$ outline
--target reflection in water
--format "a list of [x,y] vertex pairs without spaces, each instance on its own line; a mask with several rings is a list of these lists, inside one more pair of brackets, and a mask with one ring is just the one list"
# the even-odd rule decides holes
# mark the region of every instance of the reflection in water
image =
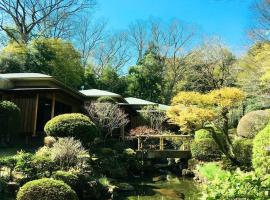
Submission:
[[199,199],[200,195],[199,186],[191,179],[187,179],[179,178],[169,175],[165,176],[161,176],[141,179],[139,180],[135,180],[128,183],[134,186],[135,190],[127,192],[121,194],[121,197],[117,198],[123,200],[177,200],[185,198],[185,200],[194,200]]

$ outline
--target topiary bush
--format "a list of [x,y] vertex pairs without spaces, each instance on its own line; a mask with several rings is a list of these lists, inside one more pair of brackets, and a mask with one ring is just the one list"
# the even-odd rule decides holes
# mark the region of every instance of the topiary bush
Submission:
[[237,138],[237,139],[233,141],[233,144],[234,154],[239,162],[240,162],[240,164],[247,167],[251,167],[252,163],[252,154],[253,140],[251,139],[241,138]]
[[201,129],[195,132],[194,140],[195,139],[196,140],[208,138],[212,139],[212,135],[211,134],[208,130],[205,129]]
[[80,140],[84,143],[87,143],[93,141],[95,137],[99,136],[99,132],[96,126],[90,119],[90,118],[82,114],[77,113],[74,113],[70,114],[65,114],[59,115],[55,117],[46,123],[44,129],[47,135],[57,137],[75,137],[75,138]]
[[266,127],[257,134],[253,141],[253,150],[252,161],[253,167],[257,173],[258,172],[260,174],[269,174],[270,172],[270,125],[269,123]]
[[55,180],[60,180],[69,185],[72,189],[76,191],[78,188],[79,183],[79,179],[77,175],[73,173],[64,171],[57,171],[53,174],[52,178],[57,179]]
[[17,194],[17,200],[78,200],[78,198],[74,190],[70,189],[72,188],[62,181],[52,179],[44,178],[28,182],[22,186]]
[[206,130],[200,130],[195,132],[195,136],[194,139],[191,144],[190,149],[191,147],[191,152],[193,157],[199,160],[206,161],[215,160],[220,158],[222,154],[219,147],[215,141],[212,137],[210,133]]
[[1,101],[0,104],[0,142],[8,143],[15,138],[17,132],[18,132],[20,125],[20,110],[17,106],[17,105],[12,102],[8,101]]
[[248,113],[241,118],[238,124],[237,129],[237,135],[242,137],[247,138],[253,139],[259,131],[263,129],[268,123],[270,119],[270,110],[256,110],[258,111],[253,111]]

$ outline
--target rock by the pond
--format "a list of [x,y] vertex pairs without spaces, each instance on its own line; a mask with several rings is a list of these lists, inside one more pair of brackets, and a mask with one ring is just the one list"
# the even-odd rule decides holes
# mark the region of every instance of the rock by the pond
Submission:
[[127,183],[117,183],[116,186],[117,186],[117,190],[122,191],[134,191],[135,189],[133,186]]
[[182,172],[182,176],[187,177],[194,177],[195,176],[193,171],[189,169],[183,169]]

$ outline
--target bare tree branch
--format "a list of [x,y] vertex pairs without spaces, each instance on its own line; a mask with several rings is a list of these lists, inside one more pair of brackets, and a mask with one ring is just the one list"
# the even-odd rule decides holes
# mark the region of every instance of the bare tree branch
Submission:
[[0,27],[11,39],[19,43],[20,42],[27,43],[33,37],[41,34],[48,33],[51,28],[55,28],[59,24],[59,30],[65,30],[63,27],[64,21],[81,10],[94,6],[95,2],[94,0],[33,0],[2,0],[0,3],[0,12],[2,20]]

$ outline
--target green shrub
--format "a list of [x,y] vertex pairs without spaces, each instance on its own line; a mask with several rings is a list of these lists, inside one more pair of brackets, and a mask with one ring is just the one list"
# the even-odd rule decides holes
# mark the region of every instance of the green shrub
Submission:
[[220,158],[222,153],[221,152],[219,147],[215,141],[207,130],[200,130],[195,133],[195,135],[194,139],[191,144],[191,152],[193,157],[199,160],[203,160],[206,161],[218,159]]
[[55,180],[60,180],[67,184],[73,189],[76,191],[78,188],[79,183],[79,179],[77,175],[73,173],[64,171],[57,171],[53,174],[52,178],[57,179]]
[[0,104],[0,140],[5,141],[3,142],[8,143],[15,138],[17,132],[18,132],[20,125],[20,110],[17,106],[17,105],[11,102],[7,101],[1,101]]
[[252,151],[253,143],[252,139],[239,138],[235,140],[234,139],[233,145],[234,153],[237,159],[241,164],[242,165],[247,167],[251,167],[252,163]]
[[205,163],[201,165],[198,165],[197,169],[201,177],[207,180],[208,181],[213,181],[218,179],[221,180],[225,180],[230,174],[230,172],[224,170],[217,164],[213,162],[208,162],[210,163]]
[[65,183],[61,181],[52,179],[44,178],[45,179],[40,179],[28,182],[21,187],[17,195],[17,200],[76,200],[78,199],[76,193],[72,190],[70,186],[69,186]]
[[211,139],[212,137],[211,133],[207,130],[203,129],[201,129],[197,131],[196,130],[194,138],[195,140],[209,138]]
[[220,179],[219,178],[214,181],[209,182],[209,183],[204,191],[203,197],[200,199],[207,200],[238,200],[242,199],[249,200],[266,200],[270,199],[269,189],[270,187],[270,176],[262,177],[257,175],[253,172],[248,173],[244,173],[240,171],[238,171],[235,173],[227,176],[227,177]]
[[253,139],[259,131],[261,131],[268,123],[270,119],[270,111],[268,110],[256,110],[258,111],[253,111],[248,113],[241,118],[237,127],[237,135],[242,137],[247,138]]
[[253,152],[252,163],[255,170],[257,172],[260,174],[269,174],[270,172],[270,124],[268,124],[263,130],[258,133],[254,139],[253,144]]
[[94,123],[86,116],[82,114],[76,113],[72,113],[74,114],[67,114],[59,115],[55,117],[46,123],[44,129],[47,135],[58,137],[74,137],[77,139],[81,140],[83,143],[92,142],[94,138],[98,136],[98,130]]
[[23,151],[19,151],[15,156],[17,160],[16,169],[18,171],[23,174],[25,179],[28,180],[36,178],[36,167],[33,163],[34,154],[25,152]]
[[108,96],[102,96],[104,97],[99,97],[97,100],[98,103],[110,103],[115,104],[116,102],[117,101],[113,98]]

